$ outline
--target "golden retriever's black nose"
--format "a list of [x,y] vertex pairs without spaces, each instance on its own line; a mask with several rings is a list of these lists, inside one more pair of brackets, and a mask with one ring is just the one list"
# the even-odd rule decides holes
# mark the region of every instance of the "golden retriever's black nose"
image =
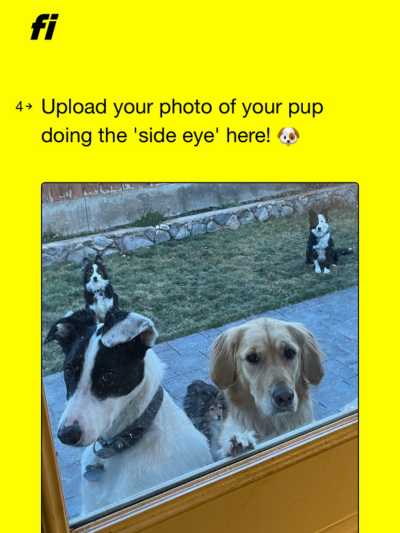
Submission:
[[292,404],[294,399],[294,395],[293,391],[286,386],[280,385],[276,386],[272,394],[272,399],[276,406],[280,409],[289,408]]
[[81,437],[82,433],[79,423],[76,420],[72,425],[68,426],[61,426],[57,434],[58,438],[65,444],[70,445],[76,445],[79,441]]

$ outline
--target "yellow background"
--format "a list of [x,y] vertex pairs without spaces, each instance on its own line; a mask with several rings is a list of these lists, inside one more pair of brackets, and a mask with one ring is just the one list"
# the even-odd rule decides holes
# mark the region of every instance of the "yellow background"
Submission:
[[[2,215],[2,424],[3,509],[12,523],[16,515],[25,522],[21,532],[39,531],[40,299],[40,183],[49,180],[333,180],[359,181],[361,206],[361,468],[361,532],[393,532],[398,494],[397,396],[399,368],[397,336],[398,261],[397,211],[398,185],[395,177],[399,139],[397,119],[398,21],[393,2],[244,2],[164,2],[41,0],[2,5],[2,105],[1,146],[3,150]],[[57,119],[40,115],[40,97],[54,97],[61,99],[160,100],[167,98],[217,100],[241,99],[267,101],[323,101],[326,112],[316,118],[258,117],[241,121],[217,116],[172,118],[162,124],[179,128],[241,126],[245,129],[271,127],[272,137],[268,145],[204,145],[197,148],[181,145],[98,145],[88,148],[77,145],[41,145],[39,132],[48,126],[85,128],[103,125],[124,129],[133,124],[150,125],[153,120],[130,117],[121,121],[75,117]],[[38,14],[48,12],[60,14],[53,40],[30,41],[31,24]],[[297,144],[289,148],[280,144],[274,135],[287,124],[296,127],[302,136]],[[17,112],[14,107],[20,101],[33,103],[32,111]],[[27,510],[20,513],[21,495]]]

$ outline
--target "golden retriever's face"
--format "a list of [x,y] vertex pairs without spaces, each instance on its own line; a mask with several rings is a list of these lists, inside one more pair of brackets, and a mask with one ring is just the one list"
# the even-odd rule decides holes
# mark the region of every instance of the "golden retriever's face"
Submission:
[[299,391],[310,383],[317,383],[321,380],[323,373],[321,362],[322,354],[312,335],[301,325],[277,320],[263,318],[252,321],[223,333],[216,340],[212,355],[212,379],[222,389],[227,388],[235,383],[248,389],[259,411],[266,416],[297,410],[299,401]]

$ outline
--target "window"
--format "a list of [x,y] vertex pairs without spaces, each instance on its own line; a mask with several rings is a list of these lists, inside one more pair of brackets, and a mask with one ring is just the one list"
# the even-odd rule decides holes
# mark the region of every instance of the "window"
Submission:
[[[220,483],[242,486],[238,477],[265,471],[277,462],[296,456],[308,446],[314,450],[330,441],[332,450],[354,441],[358,392],[357,187],[353,184],[257,184],[152,184],[144,188],[119,186],[117,215],[115,211],[115,187],[98,184],[96,194],[84,184],[64,184],[65,189],[80,188],[63,210],[79,214],[79,204],[85,204],[85,217],[60,218],[56,197],[62,197],[61,185],[45,184],[43,210],[43,303],[44,463],[49,466],[44,478],[44,489],[57,482],[51,453],[54,445],[68,523],[72,528],[84,528],[154,506],[194,489],[197,494],[218,493]],[[175,212],[163,212],[166,196]],[[61,505],[61,493],[46,494]],[[145,212],[137,204],[152,205]]]

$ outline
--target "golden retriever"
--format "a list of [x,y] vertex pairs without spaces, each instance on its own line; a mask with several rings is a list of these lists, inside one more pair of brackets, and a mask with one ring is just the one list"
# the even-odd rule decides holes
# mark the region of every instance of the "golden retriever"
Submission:
[[228,406],[228,415],[223,425],[220,438],[220,457],[233,456],[255,446],[257,442],[277,436],[309,423],[313,420],[312,401],[309,394],[309,384],[318,384],[323,377],[322,352],[312,334],[301,324],[266,318],[260,318],[230,329],[218,336],[213,346],[211,356],[211,378],[218,387],[223,390]]

